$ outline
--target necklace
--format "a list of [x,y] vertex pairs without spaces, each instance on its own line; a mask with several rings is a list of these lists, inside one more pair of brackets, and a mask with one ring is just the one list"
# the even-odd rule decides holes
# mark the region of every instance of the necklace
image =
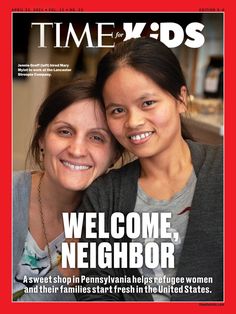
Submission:
[[44,174],[42,171],[42,175],[41,173],[38,185],[38,198],[40,213],[42,227],[47,248],[49,260],[50,262],[50,271],[52,268],[52,259],[50,250],[49,245],[48,239],[46,231],[45,223],[44,219],[42,203],[41,196],[41,187],[42,179]]

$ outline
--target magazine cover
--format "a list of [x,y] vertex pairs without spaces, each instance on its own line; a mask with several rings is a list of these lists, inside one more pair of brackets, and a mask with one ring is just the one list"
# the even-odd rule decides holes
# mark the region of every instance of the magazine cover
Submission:
[[226,65],[226,11],[224,6],[190,8],[183,10],[160,8],[156,5],[134,11],[130,8],[99,8],[72,3],[62,6],[54,3],[50,6],[23,6],[8,7],[4,16],[9,26],[8,72],[2,85],[10,108],[6,116],[10,118],[6,127],[12,135],[11,150],[9,169],[6,173],[6,205],[10,209],[4,232],[6,251],[9,257],[7,271],[2,272],[5,286],[2,300],[8,306],[32,306],[37,302],[62,306],[68,302],[70,306],[95,307],[115,309],[117,303],[138,308],[142,306],[157,306],[168,311],[173,304],[187,310],[227,309],[227,263],[226,244],[227,228],[225,210],[225,123],[227,92],[225,81]]

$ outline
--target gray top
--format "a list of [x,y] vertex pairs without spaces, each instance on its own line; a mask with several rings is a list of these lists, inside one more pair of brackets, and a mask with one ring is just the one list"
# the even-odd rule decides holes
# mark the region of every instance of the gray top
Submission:
[[[23,252],[24,246],[28,231],[28,213],[30,197],[31,189],[31,172],[22,171],[18,171],[13,173],[13,268],[12,270],[13,274],[13,278],[15,278],[18,263],[19,263]],[[48,294],[44,293],[33,293],[29,294],[25,294],[16,301],[75,301],[75,298],[73,294],[57,293]],[[45,277],[57,277],[57,276],[61,277],[57,267],[54,267]],[[43,284],[38,284],[38,286],[44,286],[48,287],[52,285],[51,283],[45,283]],[[54,287],[60,286],[60,283],[54,283]]]
[[[175,247],[174,252],[174,268],[161,268],[160,264],[154,269],[147,268],[145,265],[139,270],[142,275],[146,277],[163,277],[164,275],[168,277],[175,277],[183,246],[188,223],[190,209],[197,179],[194,170],[192,173],[186,185],[182,190],[178,192],[168,200],[158,200],[151,197],[146,194],[138,184],[138,189],[137,198],[134,211],[140,214],[143,213],[171,213],[170,228],[168,231],[172,233],[172,239],[171,239]],[[169,301],[171,297],[170,293],[164,291],[162,285],[157,287],[158,293],[152,295],[154,301]],[[139,237],[134,241],[142,243],[144,247],[147,241],[155,241],[158,245],[164,241],[171,241],[168,239],[161,239],[160,237],[156,239],[143,239]],[[176,231],[178,234],[178,240],[173,235]],[[154,281],[152,285],[156,285]]]

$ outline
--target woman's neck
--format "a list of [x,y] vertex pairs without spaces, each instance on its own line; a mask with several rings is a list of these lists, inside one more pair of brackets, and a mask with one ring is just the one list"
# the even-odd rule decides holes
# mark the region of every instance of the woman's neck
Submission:
[[[81,200],[82,196],[82,191],[73,191],[67,190],[62,187],[58,184],[52,181],[49,176],[45,173],[43,174],[38,172],[32,175],[32,180],[35,192],[35,198],[36,202],[39,202],[39,198],[41,199],[41,203],[48,215],[56,218],[61,219],[62,212],[71,212],[76,209]],[[41,179],[41,185],[40,180],[41,175],[43,175]],[[40,185],[40,194],[39,191],[39,183]]]
[[177,141],[170,147],[164,151],[150,158],[140,158],[141,170],[141,178],[152,178],[171,177],[175,176],[183,170],[191,166],[191,156],[189,148],[186,142],[185,142],[182,137]]

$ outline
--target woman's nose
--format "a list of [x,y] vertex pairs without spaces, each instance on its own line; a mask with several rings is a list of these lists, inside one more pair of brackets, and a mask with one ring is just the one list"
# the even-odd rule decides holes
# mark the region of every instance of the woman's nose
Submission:
[[136,111],[129,112],[126,122],[126,127],[129,128],[133,128],[131,129],[137,128],[143,125],[144,123],[144,118],[143,113],[138,110],[134,110]]
[[73,139],[70,143],[69,147],[68,148],[68,152],[75,157],[79,157],[86,156],[87,154],[87,149],[85,141],[81,139]]

